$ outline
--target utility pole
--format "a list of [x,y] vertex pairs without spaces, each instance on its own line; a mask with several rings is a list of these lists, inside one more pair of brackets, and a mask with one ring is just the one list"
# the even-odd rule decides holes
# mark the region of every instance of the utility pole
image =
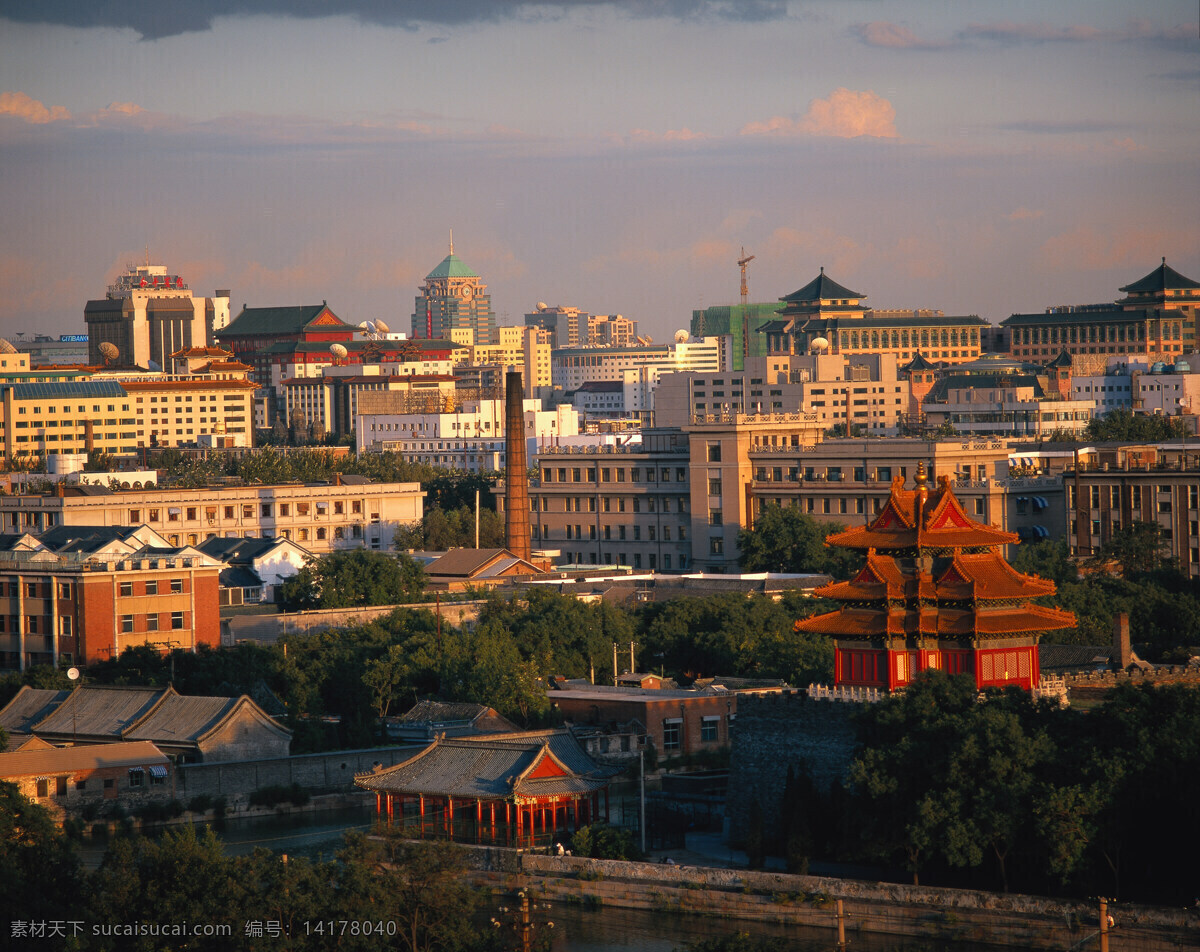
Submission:
[[1099,900],[1099,948],[1100,952],[1109,952],[1109,948],[1108,939],[1110,918],[1107,909],[1107,899],[1102,896]]
[[837,946],[840,951],[846,949],[845,924],[844,906],[842,898],[836,901],[836,910],[838,937],[838,942]]
[[630,643],[630,669],[631,673],[637,671],[635,660],[635,655],[634,651],[636,643],[632,641]]
[[613,683],[614,687],[617,686],[618,678],[618,664],[617,655],[618,645],[615,641],[612,643],[613,653]]

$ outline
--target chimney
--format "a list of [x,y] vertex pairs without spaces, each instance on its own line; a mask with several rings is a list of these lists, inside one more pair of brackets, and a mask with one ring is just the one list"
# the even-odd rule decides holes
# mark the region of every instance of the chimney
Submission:
[[505,422],[506,464],[505,518],[506,532],[506,548],[518,557],[528,561],[531,556],[530,509],[523,404],[522,372],[509,370],[505,376],[506,417]]
[[1127,669],[1132,661],[1132,654],[1130,636],[1130,624],[1129,613],[1121,612],[1114,617],[1113,632],[1113,649],[1114,659],[1118,664],[1121,671]]

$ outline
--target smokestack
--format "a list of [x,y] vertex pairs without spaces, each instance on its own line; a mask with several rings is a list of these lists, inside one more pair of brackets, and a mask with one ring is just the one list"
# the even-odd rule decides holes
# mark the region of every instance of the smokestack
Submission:
[[506,419],[506,486],[505,501],[506,547],[515,555],[527,561],[531,558],[530,508],[526,451],[526,441],[524,433],[522,372],[510,371],[505,374]]
[[1132,661],[1132,655],[1130,633],[1130,615],[1125,612],[1120,612],[1114,617],[1113,638],[1113,660],[1119,665],[1120,671],[1128,668]]

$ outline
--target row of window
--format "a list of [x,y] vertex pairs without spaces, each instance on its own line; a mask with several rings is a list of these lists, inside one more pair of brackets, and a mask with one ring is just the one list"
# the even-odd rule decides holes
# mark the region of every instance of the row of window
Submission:
[[[148,613],[144,615],[124,614],[120,615],[120,632],[128,634],[136,631],[155,632],[160,630],[161,615],[166,613]],[[170,612],[169,626],[171,630],[181,630],[185,628],[185,612],[181,611]],[[135,628],[135,620],[140,617],[143,621],[141,626]]]
[[[1068,327],[1050,326],[1015,328],[1012,333],[1013,344],[1090,343],[1107,342],[1146,341],[1146,324],[1139,322],[1127,324],[1106,324],[1072,325]],[[1181,340],[1183,326],[1178,322],[1163,323],[1159,339]]]
[[[688,479],[688,469],[684,466],[669,467],[635,466],[630,468],[620,467],[615,468],[605,467],[599,468],[600,482],[632,482],[663,483],[672,481],[672,471],[675,482],[686,483]],[[597,467],[593,466],[579,467],[553,467],[544,466],[542,470],[542,483],[588,482],[592,483],[596,482]]]
[[[341,500],[328,501],[285,503],[263,503],[258,505],[258,513],[261,518],[274,518],[273,513],[277,504],[279,518],[291,517],[294,504],[296,517],[304,517],[314,513],[318,517],[329,516],[331,509],[334,516],[346,514],[346,503]],[[203,518],[210,522],[216,519],[219,511],[224,519],[255,519],[256,504],[239,504],[241,505],[203,506]],[[199,521],[201,507],[166,507],[166,522]],[[145,510],[136,507],[128,510],[129,525],[143,525],[143,510],[147,517],[145,522],[162,522],[162,508],[152,507]],[[357,515],[362,513],[362,501],[350,499],[349,514]]]
[[[673,530],[670,525],[656,526],[646,526],[646,541],[654,542],[658,541],[673,542]],[[602,538],[607,541],[627,541],[627,527],[623,525],[614,526],[606,525],[602,527]],[[536,541],[550,541],[553,537],[554,529],[549,526],[534,524],[531,528],[532,538]],[[570,540],[582,540],[585,536],[583,526],[567,524],[565,528],[565,539]],[[688,541],[688,528],[686,524],[681,524],[674,528],[674,541]],[[633,525],[628,540],[633,541],[642,541],[642,525]],[[594,524],[586,527],[586,539],[594,541],[601,537]]]
[[[598,505],[601,512],[607,513],[642,512],[644,502],[645,511],[651,513],[659,511],[670,513],[674,506],[675,511],[683,513],[688,511],[688,497],[682,496],[675,497],[663,496],[634,497],[628,500],[624,497],[599,497],[599,503],[595,496],[583,497],[563,497],[563,512],[580,512],[584,511],[595,513]],[[538,511],[537,499],[540,499],[540,511],[545,512],[551,511],[549,504],[551,498],[543,494],[531,501],[531,511]]]
[[[36,798],[46,798],[52,796],[67,797],[70,780],[68,776],[38,778],[36,782]],[[137,788],[145,785],[147,774],[145,768],[138,767],[128,770],[128,787]],[[168,773],[162,768],[152,768],[149,774],[149,784],[152,786],[165,785]],[[85,778],[74,781],[73,787],[76,791],[85,792],[89,789],[89,780]],[[113,790],[116,786],[116,778],[102,778],[102,790]]]
[[[177,594],[184,592],[184,580],[180,577],[167,580],[167,586],[160,586],[159,580],[150,579],[140,583],[137,587],[143,590],[137,594],[149,596],[168,593]],[[119,583],[119,592],[122,597],[133,597],[135,588],[135,582],[131,580],[124,580]]]
[[[28,634],[52,634],[51,624],[53,616],[32,614],[24,616],[24,631]],[[21,616],[15,615],[10,616],[0,615],[0,633],[9,632],[16,634],[20,632],[20,626]],[[68,637],[73,635],[73,618],[69,615],[58,615],[59,634]]]
[[[1141,510],[1143,501],[1143,488],[1149,493],[1154,492],[1157,511],[1170,513],[1175,487],[1170,484],[1142,485],[1135,484],[1127,487],[1129,504],[1132,509]],[[1118,484],[1094,485],[1088,487],[1088,500],[1092,509],[1100,509],[1103,504],[1112,509],[1119,509],[1122,505],[1122,486]],[[1200,485],[1187,485],[1187,504],[1189,510],[1200,509]],[[1068,484],[1066,488],[1068,509],[1073,509],[1075,505],[1075,486]]]
[[[617,552],[615,560],[613,552],[604,552],[601,557],[594,551],[587,552],[579,551],[565,551],[564,555],[568,562],[578,564],[631,566],[636,570],[643,569],[643,554],[634,552],[630,558],[627,553]],[[676,553],[673,559],[672,553],[663,553],[661,559],[663,571],[672,571],[675,564],[680,572],[688,569],[688,554]],[[659,567],[658,553],[649,553],[646,562],[646,567],[652,571],[657,571]]]

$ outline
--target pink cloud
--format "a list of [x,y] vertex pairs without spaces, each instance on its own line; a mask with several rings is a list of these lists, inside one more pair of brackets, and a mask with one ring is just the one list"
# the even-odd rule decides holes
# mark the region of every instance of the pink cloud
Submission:
[[32,98],[23,92],[0,92],[0,115],[10,115],[33,124],[42,124],[71,119],[71,113],[63,106],[48,107],[41,102]]
[[1160,229],[1119,229],[1099,231],[1090,226],[1080,226],[1074,230],[1054,236],[1044,242],[1041,249],[1043,266],[1047,269],[1099,271],[1117,267],[1149,269],[1166,250],[1179,246],[1179,235]]
[[874,21],[869,23],[857,24],[850,29],[867,45],[895,49],[935,49],[942,48],[943,44],[923,40],[906,27],[886,21]]
[[740,130],[740,135],[763,135],[792,136],[809,135],[852,138],[862,136],[893,138],[898,136],[895,125],[895,108],[888,100],[870,91],[854,91],[843,87],[834,90],[826,99],[812,99],[805,115],[798,119],[776,116],[764,121],[751,122]]
[[1016,209],[1004,217],[1007,221],[1023,221],[1034,220],[1042,218],[1044,214],[1043,210],[1039,209],[1030,209],[1022,206]]

